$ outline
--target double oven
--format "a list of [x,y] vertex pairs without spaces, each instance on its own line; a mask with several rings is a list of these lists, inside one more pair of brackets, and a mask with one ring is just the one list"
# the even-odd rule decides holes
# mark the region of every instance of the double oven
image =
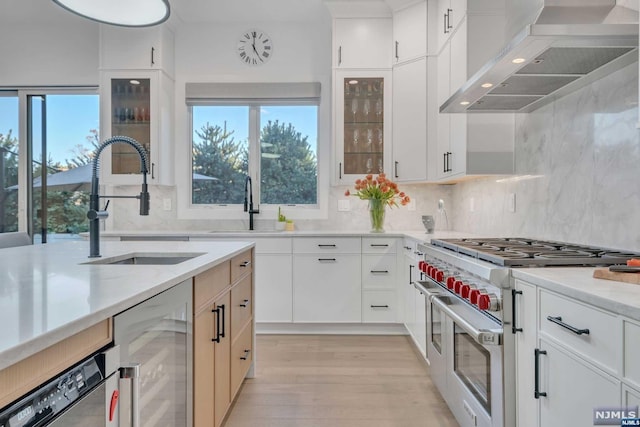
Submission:
[[565,243],[521,238],[487,238],[483,239],[452,239],[432,240],[430,244],[418,245],[418,251],[424,255],[418,266],[421,278],[413,284],[426,296],[426,351],[433,381],[459,423],[463,427],[507,427],[515,425],[515,328],[510,327],[515,314],[514,300],[516,296],[511,277],[511,268],[559,266],[587,266],[619,264],[639,255],[619,251]]

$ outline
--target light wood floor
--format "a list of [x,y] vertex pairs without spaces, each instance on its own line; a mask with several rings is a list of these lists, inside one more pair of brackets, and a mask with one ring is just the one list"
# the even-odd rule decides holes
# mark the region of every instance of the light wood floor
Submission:
[[459,427],[430,378],[427,365],[419,359],[406,336],[341,336],[257,335],[257,378],[246,380],[224,426],[226,427]]

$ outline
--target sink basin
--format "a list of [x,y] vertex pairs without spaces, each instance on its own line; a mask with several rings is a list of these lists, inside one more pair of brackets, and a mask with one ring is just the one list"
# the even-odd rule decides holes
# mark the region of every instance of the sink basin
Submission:
[[204,254],[205,253],[131,253],[112,257],[100,259],[88,262],[83,264],[100,265],[173,265],[182,263]]

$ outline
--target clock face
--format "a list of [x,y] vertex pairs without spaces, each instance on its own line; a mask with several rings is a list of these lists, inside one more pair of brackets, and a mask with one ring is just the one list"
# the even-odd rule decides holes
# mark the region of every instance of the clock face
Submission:
[[263,31],[253,29],[245,32],[239,39],[237,47],[237,53],[240,59],[246,64],[252,66],[260,65],[267,62],[271,58],[273,46],[271,38]]

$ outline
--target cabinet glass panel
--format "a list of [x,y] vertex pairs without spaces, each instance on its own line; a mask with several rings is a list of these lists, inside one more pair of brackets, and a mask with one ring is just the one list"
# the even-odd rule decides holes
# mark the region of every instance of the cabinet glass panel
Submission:
[[384,160],[383,156],[384,140],[384,96],[383,92],[384,78],[363,78],[353,77],[344,79],[343,85],[344,91],[344,174],[374,174],[384,172]]
[[[150,159],[150,79],[111,79],[112,119],[111,136],[126,136],[134,139],[142,145],[147,153],[147,158]],[[111,148],[113,174],[140,174],[140,158],[132,147],[126,144],[113,144]]]

